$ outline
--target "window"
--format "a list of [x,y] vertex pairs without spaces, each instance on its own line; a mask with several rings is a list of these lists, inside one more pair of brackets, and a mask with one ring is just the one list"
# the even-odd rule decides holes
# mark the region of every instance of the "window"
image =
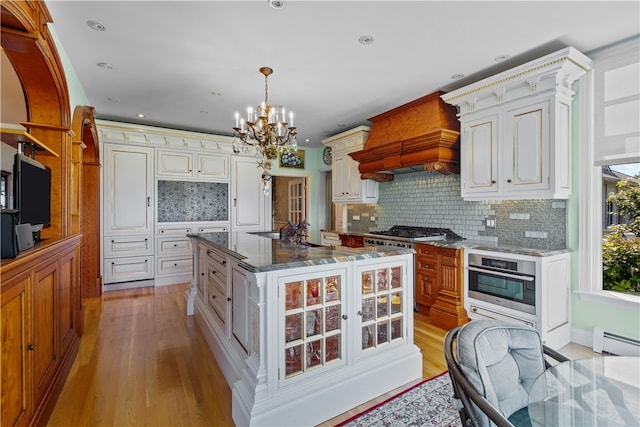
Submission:
[[580,190],[580,289],[586,292],[602,292],[602,233],[611,226],[627,219],[619,217],[615,203],[608,204],[607,197],[612,184],[625,174],[632,175],[639,169],[640,157],[640,38],[635,37],[624,42],[588,54],[593,60],[593,68],[588,79],[583,79],[580,83],[581,131],[589,142],[588,149],[580,151]]

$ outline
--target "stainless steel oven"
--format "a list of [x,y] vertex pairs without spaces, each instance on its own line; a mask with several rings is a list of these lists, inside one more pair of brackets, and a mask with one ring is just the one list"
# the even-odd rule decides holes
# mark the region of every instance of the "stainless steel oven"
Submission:
[[530,314],[536,315],[535,301],[536,297],[536,265],[534,261],[469,253],[467,269],[468,298],[480,301]]

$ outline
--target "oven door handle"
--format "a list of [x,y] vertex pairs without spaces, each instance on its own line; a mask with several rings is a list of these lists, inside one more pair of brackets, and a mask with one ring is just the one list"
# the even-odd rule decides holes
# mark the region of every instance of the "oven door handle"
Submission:
[[491,270],[484,269],[471,266],[466,267],[471,271],[496,275],[496,276],[500,276],[525,281],[532,282],[536,279],[530,276],[518,275],[506,273],[499,272]]

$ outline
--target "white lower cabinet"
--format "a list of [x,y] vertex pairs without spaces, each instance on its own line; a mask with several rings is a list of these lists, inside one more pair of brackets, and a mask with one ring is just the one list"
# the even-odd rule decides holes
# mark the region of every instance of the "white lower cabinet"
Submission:
[[193,275],[193,251],[192,244],[187,235],[193,233],[197,233],[218,232],[223,231],[228,232],[228,224],[194,223],[173,223],[156,226],[156,231],[155,252],[156,256],[155,269],[155,285],[160,286],[187,282],[190,281]]
[[[413,254],[403,254],[293,268],[256,272],[242,267],[243,260],[230,256],[227,280],[226,319],[220,317],[221,307],[206,292],[215,292],[217,300],[222,294],[218,274],[206,273],[203,279],[201,266],[194,268],[193,285],[187,305],[189,313],[195,314],[219,366],[232,389],[232,411],[235,424],[248,426],[271,425],[288,426],[315,425],[422,376],[422,357],[418,348],[413,343],[413,309],[409,296],[413,294]],[[217,250],[200,237],[193,237],[199,247],[194,253],[195,260],[202,260],[204,250]]]
[[105,284],[136,281],[152,279],[154,275],[154,256],[143,256],[140,257],[105,258],[104,265],[104,280]]

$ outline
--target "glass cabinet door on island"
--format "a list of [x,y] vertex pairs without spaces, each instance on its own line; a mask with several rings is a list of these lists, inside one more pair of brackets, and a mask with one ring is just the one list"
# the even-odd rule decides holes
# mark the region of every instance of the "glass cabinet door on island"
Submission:
[[280,296],[284,295],[283,301],[284,307],[284,322],[283,326],[284,356],[282,361],[284,365],[281,370],[281,379],[287,379],[329,365],[344,363],[343,348],[344,332],[342,322],[344,311],[344,302],[343,291],[344,273],[334,271],[326,274],[318,273],[296,276],[294,280],[287,278],[281,281]]
[[375,268],[360,270],[359,274],[361,282],[361,307],[357,314],[361,317],[361,330],[362,334],[361,349],[365,351],[405,338],[403,312],[403,294],[405,278],[404,279],[405,270],[402,265],[391,265],[387,266],[375,266]]

